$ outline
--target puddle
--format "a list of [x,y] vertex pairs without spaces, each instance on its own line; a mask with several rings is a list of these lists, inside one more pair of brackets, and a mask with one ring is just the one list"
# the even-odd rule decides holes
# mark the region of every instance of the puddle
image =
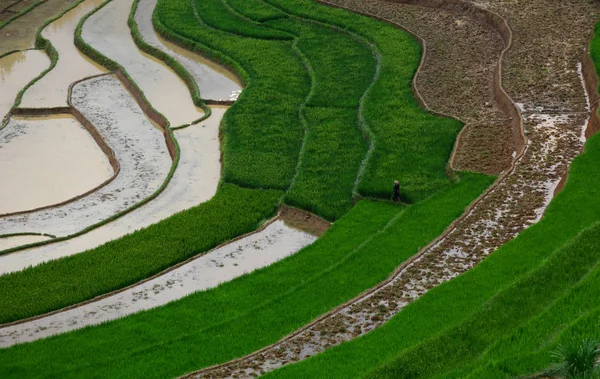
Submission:
[[23,245],[44,241],[49,239],[51,237],[39,236],[33,235],[35,236],[18,236],[6,238],[0,238],[0,251]]
[[37,30],[48,20],[58,16],[66,9],[73,5],[74,0],[51,0],[39,5],[28,13],[16,19],[0,30],[0,56],[10,51],[29,49],[34,47]]
[[68,89],[70,84],[83,78],[107,72],[102,67],[94,63],[78,51],[73,42],[75,30],[81,18],[101,4],[103,0],[86,0],[60,18],[42,30],[42,35],[49,40],[58,52],[59,59],[55,67],[39,81],[26,91],[20,106],[26,108],[39,108],[67,106]]
[[199,87],[202,99],[219,100],[236,100],[242,89],[240,81],[234,74],[218,64],[180,47],[163,39],[155,33],[152,23],[152,14],[156,6],[157,0],[141,0],[138,5],[135,17],[140,33],[147,43],[165,52],[177,60],[194,78]]
[[106,56],[122,65],[127,72],[144,93],[149,102],[170,121],[172,127],[189,123],[200,118],[203,114],[202,110],[194,105],[188,89],[183,81],[160,61],[138,50],[130,34],[130,30],[127,23],[133,0],[113,1],[89,18],[83,26],[82,38],[89,44]]
[[179,143],[181,150],[180,162],[168,186],[157,198],[140,208],[110,223],[76,238],[69,240],[13,253],[8,255],[0,256],[0,275],[22,270],[27,267],[36,265],[52,260],[77,254],[123,236],[141,228],[151,225],[176,213],[195,206],[212,198],[216,192],[220,176],[219,125],[227,107],[213,106],[211,117],[199,124],[175,131],[175,135]]
[[104,299],[70,310],[29,322],[0,329],[0,347],[6,347],[19,343],[27,342],[120,318],[138,312],[158,307],[196,292],[212,288],[257,269],[265,267],[292,254],[315,241],[316,237],[287,227],[282,221],[276,221],[260,232],[223,246],[154,279]]
[[6,128],[0,131],[0,173],[7,179],[0,187],[0,214],[24,211],[59,203],[80,195],[100,185],[114,174],[113,170],[107,158],[88,131],[71,115],[38,118],[20,118],[12,117]]
[[48,68],[50,64],[50,60],[44,52],[35,50],[28,50],[30,51],[15,52],[0,59],[0,122],[10,111],[20,90],[43,71]]
[[26,232],[46,233],[58,236],[64,236],[72,234],[108,218],[136,204],[152,194],[161,186],[170,170],[172,162],[162,133],[153,126],[144,115],[142,111],[118,80],[112,76],[102,76],[79,83],[73,87],[72,100],[73,106],[77,109],[94,125],[109,147],[113,150],[120,165],[120,171],[116,178],[105,186],[82,198],[61,206],[17,216],[8,216],[0,218],[0,229],[3,234]]

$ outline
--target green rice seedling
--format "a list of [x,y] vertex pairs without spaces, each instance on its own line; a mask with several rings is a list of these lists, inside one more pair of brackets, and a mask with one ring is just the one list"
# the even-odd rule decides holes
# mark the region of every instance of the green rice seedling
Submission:
[[368,147],[357,125],[357,111],[352,109],[306,107],[304,111],[308,128],[306,139],[295,179],[291,188],[286,194],[284,201],[288,204],[308,210],[331,220],[337,220],[352,207],[352,192],[360,165]]
[[321,6],[310,0],[262,0],[267,3],[294,15],[334,25],[370,42],[379,65],[378,75],[364,97],[361,118],[370,136],[371,149],[360,177],[357,189],[359,194],[367,197],[390,198],[392,194],[391,182],[399,180],[403,195],[410,202],[417,202],[451,183],[446,174],[446,168],[456,137],[462,126],[459,121],[434,115],[420,108],[411,91],[412,79],[419,64],[420,46],[410,35],[388,24],[339,9]]
[[[369,46],[351,34],[337,28],[318,23],[291,17],[285,19],[267,22],[266,25],[284,30],[297,36],[298,40],[296,46],[302,53],[310,64],[313,80],[311,93],[307,102],[307,106],[324,107],[345,107],[358,110],[361,98],[375,78],[376,66],[377,62]],[[353,122],[358,125],[358,118]]]
[[[290,41],[268,40],[245,38],[208,26],[205,22],[211,14],[196,13],[190,2],[179,1],[159,2],[154,17],[154,22],[159,32],[175,42],[186,44],[198,51],[234,67],[246,81],[247,87],[236,103],[225,115],[222,126],[223,181],[252,188],[288,189],[294,174],[304,134],[304,128],[298,116],[298,110],[310,90],[310,81],[302,61],[292,51]],[[236,25],[253,25],[240,20]],[[193,4],[203,6],[200,1]]]
[[[326,374],[331,378],[362,377],[390,377],[410,368],[415,375],[455,378],[499,378],[514,377],[539,372],[550,363],[550,351],[555,348],[557,340],[582,339],[595,336],[600,324],[600,312],[596,300],[600,294],[600,273],[596,267],[600,228],[600,204],[596,201],[600,193],[600,134],[587,141],[585,152],[573,161],[565,187],[549,205],[542,220],[499,249],[470,271],[433,289],[394,317],[386,325],[359,339],[342,345],[308,360],[273,372],[272,377],[319,377]],[[529,286],[534,284],[539,292],[531,293]],[[508,309],[502,304],[512,304]]]
[[93,373],[97,376],[110,377],[117,375],[128,377],[170,377],[238,357],[273,342],[384,279],[401,263],[438,235],[490,183],[491,178],[481,175],[465,174],[459,183],[420,203],[404,209],[394,204],[385,202],[361,201],[320,239],[298,253],[266,268],[224,284],[212,290],[200,292],[167,306],[100,326],[0,351],[0,375],[5,376],[12,372],[24,373],[29,377],[39,377],[50,370],[63,377],[81,377]]
[[227,7],[222,0],[194,0],[197,11],[205,23],[211,27],[237,35],[247,37],[262,39],[290,40],[294,37],[287,33],[262,26],[258,23],[250,22],[249,19],[243,18],[232,12],[232,8]]
[[264,22],[270,20],[284,18],[288,16],[285,13],[267,4],[260,0],[223,0],[224,4],[232,8],[236,12],[252,20],[259,22]]
[[86,252],[0,277],[0,288],[11,288],[11,291],[0,291],[0,323],[5,323],[49,312],[130,285],[168,268],[188,258],[202,253],[237,236],[254,230],[265,220],[273,216],[282,193],[278,191],[245,189],[224,183],[214,198],[194,208],[179,213],[161,222]]

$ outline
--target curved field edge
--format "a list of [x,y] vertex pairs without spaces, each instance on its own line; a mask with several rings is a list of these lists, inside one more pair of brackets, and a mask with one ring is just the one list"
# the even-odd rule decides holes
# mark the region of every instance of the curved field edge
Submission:
[[[412,78],[419,64],[419,44],[406,33],[390,26],[345,11],[342,21],[333,22],[313,9],[321,10],[323,13],[340,12],[324,6],[308,2],[295,3],[290,6],[299,8],[298,3],[311,9],[312,14],[302,17],[318,19],[313,14],[318,15],[324,22],[349,31],[371,41],[369,33],[373,26],[399,38],[391,38],[383,32],[378,36],[382,40],[373,45],[381,45],[387,42],[387,52],[395,56],[396,62],[385,60],[382,75],[386,79],[378,80],[379,88],[376,92],[383,99],[372,99],[371,112],[373,120],[382,119],[384,127],[389,133],[380,139],[385,141],[395,138],[396,143],[385,151],[374,150],[373,156],[375,160],[384,159],[373,165],[381,168],[379,173],[364,181],[380,188],[379,194],[366,191],[363,195],[389,198],[391,194],[391,184],[396,176],[402,182],[407,199],[415,201],[450,183],[445,170],[457,133],[461,126],[458,121],[439,118],[420,109],[411,92]],[[195,20],[188,14],[192,13],[191,5],[184,1],[159,2],[154,18],[156,29],[165,37],[192,50],[197,51],[231,67],[240,73],[241,64],[231,57],[234,53],[230,51],[222,52],[223,47],[202,33]],[[429,150],[422,156],[402,156],[404,152],[413,149],[414,144],[408,142],[420,141],[426,144],[432,141],[436,153],[432,154]],[[255,181],[239,181],[229,174],[229,168],[224,168],[224,179],[245,186],[255,186]],[[358,23],[356,19],[367,24],[362,33],[357,33],[343,21],[350,25]],[[414,125],[414,134],[396,126]],[[383,111],[374,105],[382,100],[384,107]],[[388,93],[397,93],[390,102]],[[299,13],[295,10],[284,9],[291,14]],[[419,166],[422,157],[425,168]],[[253,87],[250,82],[246,93]],[[228,148],[226,137],[224,149]],[[404,170],[404,174],[393,174]],[[185,19],[178,16],[185,14]],[[283,4],[275,4],[281,8]],[[385,53],[382,59],[386,59]]]
[[98,247],[76,255],[36,266],[23,271],[0,276],[0,288],[19,288],[19,291],[3,291],[0,295],[0,323],[7,323],[46,313],[82,302],[141,281],[193,256],[200,254],[238,236],[252,231],[274,215],[282,193],[277,191],[243,189],[232,185],[222,184],[214,198],[207,202],[146,228]]
[[[50,370],[55,371],[62,377],[79,377],[94,373],[98,376],[159,377],[174,376],[241,356],[278,340],[322,314],[383,280],[400,264],[441,233],[494,179],[486,176],[464,173],[458,183],[419,203],[404,209],[386,202],[362,201],[311,246],[275,264],[211,290],[197,293],[167,306],[100,326],[4,350],[0,354],[1,366],[8,373],[16,369],[32,378]],[[76,366],[63,364],[64,359],[81,363]],[[172,359],[164,359],[165,350],[172,354]]]
[[[516,377],[539,372],[551,363],[550,352],[561,342],[578,341],[584,338],[598,338],[597,327],[600,311],[594,301],[599,287],[598,250],[600,246],[600,204],[596,201],[600,193],[600,177],[596,174],[600,168],[600,134],[587,140],[585,152],[573,161],[565,187],[550,203],[542,220],[496,251],[479,265],[466,273],[430,291],[390,320],[387,324],[364,336],[302,362],[273,372],[268,377],[295,378],[327,376],[333,378],[358,377],[381,378],[427,377],[462,378],[495,378]],[[600,65],[600,26],[590,48],[597,70]]]
[[408,33],[390,24],[345,10],[315,3],[311,0],[282,1],[278,0],[259,0],[293,15],[326,23],[340,28],[370,42],[380,61],[380,71],[376,80],[363,99],[364,105],[361,117],[372,135],[372,154],[365,163],[365,171],[358,184],[358,195],[369,197],[391,198],[390,180],[399,179],[404,200],[415,203],[450,183],[447,173],[448,161],[454,147],[455,140],[462,126],[461,121],[436,115],[420,107],[412,92],[413,78],[420,64],[421,47],[416,39]]
[[[121,81],[134,95],[136,101],[149,117],[159,124],[162,128],[165,136],[165,140],[173,161],[171,168],[163,183],[153,194],[130,207],[100,222],[71,235],[58,237],[51,240],[24,245],[0,251],[0,255],[12,253],[25,249],[63,241],[74,238],[107,224],[132,211],[146,204],[158,196],[166,187],[173,176],[178,164],[180,156],[179,145],[166,119],[148,102],[143,93],[126,73],[121,66],[105,57],[85,43],[81,37],[81,32],[83,24],[88,18],[112,0],[108,0],[82,18],[76,29],[74,43],[77,48],[91,59],[111,71],[116,72]],[[44,50],[51,59],[50,67],[33,80],[19,92],[13,108],[4,121],[5,123],[20,103],[24,92],[54,68],[58,62],[59,56],[56,50],[49,41],[42,36],[43,29],[53,22],[59,19],[84,1],[78,0],[71,6],[55,17],[45,22],[38,30],[36,36],[36,46]],[[73,109],[70,98],[73,85],[89,79],[85,78],[69,85],[68,108]],[[46,110],[51,113],[52,109]],[[130,18],[134,17],[132,12]]]
[[16,14],[12,16],[6,20],[0,22],[0,30],[9,24],[13,21],[25,15],[34,9],[38,6],[42,4],[48,0],[39,0],[33,4]]

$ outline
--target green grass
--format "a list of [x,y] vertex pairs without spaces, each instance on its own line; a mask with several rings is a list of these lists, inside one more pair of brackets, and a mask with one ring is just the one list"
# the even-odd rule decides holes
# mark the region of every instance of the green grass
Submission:
[[221,186],[215,197],[209,201],[144,229],[86,252],[0,277],[0,288],[11,288],[11,291],[0,291],[0,324],[41,314],[92,298],[137,282],[188,258],[206,251],[237,236],[252,231],[263,221],[273,216],[282,193],[278,191],[245,189],[226,184]]
[[295,255],[266,268],[222,285],[215,289],[198,293],[167,306],[104,325],[0,351],[0,375],[8,377],[19,376],[38,377],[49,371],[61,377],[99,376],[104,377],[170,377],[240,356],[273,342],[330,309],[383,280],[401,263],[438,235],[478,195],[489,185],[491,178],[482,175],[464,174],[461,181],[420,203],[404,209],[390,203],[362,201],[340,220],[318,241]]
[[[561,328],[577,322],[569,336],[597,337],[592,332],[598,325],[598,319],[585,314],[586,309],[569,306],[576,301],[594,301],[579,295],[561,299],[567,293],[574,291],[573,287],[591,268],[597,277],[598,228],[597,224],[600,220],[600,175],[600,134],[587,141],[585,153],[574,160],[565,187],[550,204],[542,220],[499,249],[475,268],[455,279],[431,290],[420,299],[407,307],[384,326],[365,336],[302,362],[274,372],[272,377],[321,377],[338,378],[371,376],[376,377],[435,377],[447,374],[451,377],[464,377],[473,369],[473,378],[503,377],[534,372],[548,363],[550,349],[555,346],[558,340],[565,341]],[[560,309],[551,307],[553,301],[562,301],[564,305]],[[581,283],[582,288],[591,279],[585,278]],[[537,316],[540,321],[530,324]],[[586,328],[591,334],[580,332]],[[587,290],[596,291],[590,285]],[[521,355],[518,359],[510,355]]]

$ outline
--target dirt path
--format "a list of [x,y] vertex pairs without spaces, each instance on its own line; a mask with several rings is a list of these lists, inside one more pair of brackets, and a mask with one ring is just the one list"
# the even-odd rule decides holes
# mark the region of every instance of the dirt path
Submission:
[[74,45],[73,37],[77,26],[81,18],[101,4],[103,0],[86,0],[68,12],[59,19],[46,26],[42,32],[42,36],[50,41],[58,53],[58,62],[54,68],[25,92],[20,105],[21,108],[42,108],[63,107],[67,106],[69,85],[81,79],[107,72],[104,68],[96,64],[80,53]]
[[0,328],[0,349],[19,343],[28,342],[54,335],[113,320],[145,310],[155,308],[197,292],[212,288],[245,274],[266,266],[293,254],[314,241],[316,237],[307,233],[288,227],[282,220],[277,220],[260,231],[211,251],[150,280],[96,301],[90,302],[78,307],[23,323]]
[[83,40],[102,54],[120,64],[142,91],[150,103],[159,112],[166,117],[172,127],[188,124],[201,118],[204,114],[202,110],[194,105],[189,91],[183,80],[162,62],[155,58],[138,50],[131,36],[128,24],[128,19],[132,6],[133,0],[113,1],[91,16],[83,25],[82,34]]
[[81,82],[73,86],[71,103],[97,128],[99,133],[114,152],[120,165],[120,170],[116,178],[108,184],[87,196],[64,205],[21,215],[0,217],[0,228],[2,234],[23,233],[46,233],[58,236],[65,236],[73,234],[110,217],[128,208],[154,193],[162,184],[170,170],[172,162],[169,155],[162,132],[148,121],[143,112],[117,79],[112,76],[101,76]]
[[235,101],[241,92],[242,86],[238,78],[231,72],[209,60],[175,45],[163,39],[155,33],[152,23],[152,14],[156,6],[157,0],[141,0],[136,11],[135,18],[140,33],[146,42],[152,46],[168,54],[179,62],[194,78],[198,85],[202,99],[217,101]]
[[0,275],[17,271],[49,261],[77,254],[158,222],[178,212],[191,208],[212,198],[216,192],[220,176],[219,125],[227,107],[213,106],[210,118],[198,124],[174,132],[181,149],[179,164],[169,184],[157,198],[120,218],[87,233],[69,240],[20,251],[0,257]]
[[[573,158],[581,152],[583,145],[582,139],[590,114],[582,79],[580,65],[587,42],[591,36],[599,11],[596,5],[570,0],[536,0],[518,1],[509,2],[493,1],[483,4],[501,15],[507,16],[513,32],[513,47],[503,59],[506,90],[520,105],[523,110],[528,143],[523,155],[514,168],[439,240],[397,270],[391,278],[376,288],[325,315],[292,335],[273,345],[243,358],[189,375],[189,377],[228,377],[247,378],[273,370],[285,364],[304,359],[331,347],[364,334],[379,326],[430,289],[468,270],[541,217],[557,186]],[[347,0],[335,0],[335,5],[347,7],[354,11],[369,12],[361,6],[370,3]],[[428,3],[433,6],[455,6],[457,10],[470,8],[464,2],[435,0]]]

